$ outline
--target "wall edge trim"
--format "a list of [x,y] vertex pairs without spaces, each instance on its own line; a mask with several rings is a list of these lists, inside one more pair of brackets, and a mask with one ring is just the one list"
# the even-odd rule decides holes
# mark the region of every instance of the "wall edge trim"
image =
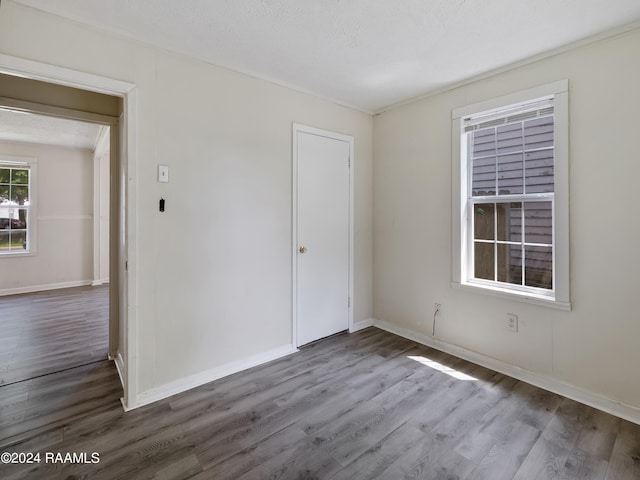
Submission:
[[34,285],[14,288],[0,289],[0,296],[14,295],[18,294],[31,293],[43,291],[76,287],[85,286],[89,286],[92,284],[92,280],[81,280],[77,281],[73,281],[38,285]]
[[631,422],[640,425],[640,408],[612,400],[597,394],[543,374],[533,372],[486,356],[459,346],[447,343],[442,341],[380,319],[374,319],[373,325],[381,329],[473,363],[559,395],[563,396]]
[[[126,371],[125,367],[124,360],[120,351],[118,351],[116,357],[109,357],[114,363],[123,389],[126,384],[125,377]],[[129,410],[129,409],[125,403],[122,396],[120,400],[122,405],[125,412]]]
[[354,323],[352,327],[349,331],[351,333],[367,328],[374,325],[374,319],[372,318],[368,318],[366,319],[360,320]]
[[233,362],[228,363],[205,371],[187,376],[144,391],[137,395],[137,401],[135,406],[129,406],[126,410],[131,410],[169,397],[186,391],[224,377],[289,355],[298,351],[292,344],[287,344],[277,348]]

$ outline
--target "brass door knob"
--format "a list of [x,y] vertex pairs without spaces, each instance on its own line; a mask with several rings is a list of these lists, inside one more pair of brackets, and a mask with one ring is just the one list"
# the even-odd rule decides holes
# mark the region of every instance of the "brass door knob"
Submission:
[[304,246],[300,246],[299,249],[299,253],[303,254],[307,252],[307,248]]

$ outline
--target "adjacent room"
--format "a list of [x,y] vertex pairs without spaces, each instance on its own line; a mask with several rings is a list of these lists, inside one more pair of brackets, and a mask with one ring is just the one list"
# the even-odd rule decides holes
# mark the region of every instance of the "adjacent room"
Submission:
[[[637,113],[640,103],[640,3],[636,1],[418,1],[400,2],[226,1],[142,2],[82,0],[1,0],[0,9],[0,236],[0,441],[2,478],[335,479],[411,478],[506,479],[640,479],[640,408],[638,287],[640,223],[633,216],[637,162]],[[49,131],[49,140],[30,138],[36,128]],[[78,145],[84,127],[94,129]],[[24,94],[23,81],[38,86]],[[82,333],[75,321],[95,329]]]
[[108,273],[109,261],[109,128],[90,123],[7,109],[0,111],[0,182],[2,186],[0,216],[4,221],[0,251],[2,255],[2,276],[0,286],[0,309],[3,313],[3,336],[0,356],[3,360],[1,385],[12,384],[108,358],[109,307]]

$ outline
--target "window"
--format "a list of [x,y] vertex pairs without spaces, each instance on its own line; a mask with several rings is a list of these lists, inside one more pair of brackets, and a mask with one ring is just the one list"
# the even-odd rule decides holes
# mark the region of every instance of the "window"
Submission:
[[33,199],[35,176],[35,159],[24,160],[5,157],[0,157],[0,255],[9,255],[35,253],[35,237],[33,225],[34,210]]
[[455,183],[454,189],[456,254],[460,258],[454,261],[454,284],[493,294],[502,295],[569,309],[568,282],[568,173],[567,82],[563,81],[453,111]]

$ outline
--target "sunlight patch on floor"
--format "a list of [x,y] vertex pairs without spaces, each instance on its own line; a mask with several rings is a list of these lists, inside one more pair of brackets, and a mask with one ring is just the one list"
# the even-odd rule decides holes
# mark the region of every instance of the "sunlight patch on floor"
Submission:
[[474,381],[478,379],[458,371],[450,367],[446,366],[427,358],[423,356],[407,356],[408,358],[418,362],[426,366],[446,374],[459,380],[468,381]]

